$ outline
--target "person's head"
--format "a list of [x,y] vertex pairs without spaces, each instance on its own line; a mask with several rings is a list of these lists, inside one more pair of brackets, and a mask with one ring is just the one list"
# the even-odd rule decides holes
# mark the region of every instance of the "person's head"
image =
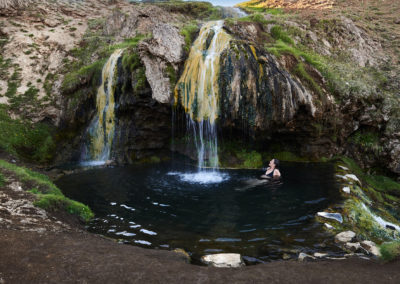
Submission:
[[278,159],[273,158],[270,162],[269,165],[271,167],[277,168],[278,170],[280,162]]

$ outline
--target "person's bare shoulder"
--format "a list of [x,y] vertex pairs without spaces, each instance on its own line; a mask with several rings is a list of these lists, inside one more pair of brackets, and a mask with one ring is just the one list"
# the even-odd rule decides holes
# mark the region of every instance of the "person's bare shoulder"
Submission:
[[274,177],[277,176],[275,177],[280,177],[281,175],[280,171],[277,169],[274,171]]

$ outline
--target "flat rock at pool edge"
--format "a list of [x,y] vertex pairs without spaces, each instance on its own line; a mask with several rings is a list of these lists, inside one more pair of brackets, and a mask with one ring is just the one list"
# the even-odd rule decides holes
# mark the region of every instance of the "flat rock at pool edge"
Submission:
[[335,236],[335,242],[340,243],[346,243],[351,242],[356,235],[353,231],[345,231],[340,233]]
[[337,221],[341,223],[343,222],[343,219],[340,213],[334,213],[322,212],[318,212],[317,215],[318,216],[329,219],[332,219]]
[[298,259],[300,261],[310,260],[314,260],[317,258],[313,256],[312,256],[302,252],[302,253],[299,254]]
[[242,259],[240,254],[230,253],[223,253],[219,254],[216,254],[206,255],[201,258],[201,261],[206,264],[210,266],[224,268],[235,268],[240,267],[245,265]]

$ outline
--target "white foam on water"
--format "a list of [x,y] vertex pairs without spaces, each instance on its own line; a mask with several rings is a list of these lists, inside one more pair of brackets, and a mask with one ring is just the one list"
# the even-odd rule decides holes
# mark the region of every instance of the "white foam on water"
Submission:
[[80,163],[81,166],[86,166],[84,167],[93,166],[102,166],[106,164],[106,161],[102,160],[94,160],[92,161],[85,161]]
[[157,235],[157,233],[149,230],[143,229],[142,229],[139,231],[145,234],[152,235]]
[[140,244],[147,245],[151,245],[151,243],[147,241],[141,240],[136,240],[133,242]]
[[135,211],[137,209],[128,206],[124,204],[121,204],[120,206],[126,209],[131,211]]
[[118,232],[114,234],[117,235],[122,235],[128,237],[134,236],[137,234],[126,232],[128,231],[121,231],[123,232]]
[[212,171],[208,172],[204,171],[205,172],[187,173],[171,172],[167,174],[169,175],[173,175],[179,177],[181,181],[188,182],[188,183],[207,184],[220,183],[229,179],[229,175],[225,173],[223,173]]

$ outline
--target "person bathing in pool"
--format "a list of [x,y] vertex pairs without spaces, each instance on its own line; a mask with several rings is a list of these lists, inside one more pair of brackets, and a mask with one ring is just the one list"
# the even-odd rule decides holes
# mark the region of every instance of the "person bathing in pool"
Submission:
[[279,170],[279,164],[280,164],[279,160],[274,158],[269,162],[269,166],[266,171],[264,175],[261,176],[261,178],[277,178],[281,177],[281,174]]

